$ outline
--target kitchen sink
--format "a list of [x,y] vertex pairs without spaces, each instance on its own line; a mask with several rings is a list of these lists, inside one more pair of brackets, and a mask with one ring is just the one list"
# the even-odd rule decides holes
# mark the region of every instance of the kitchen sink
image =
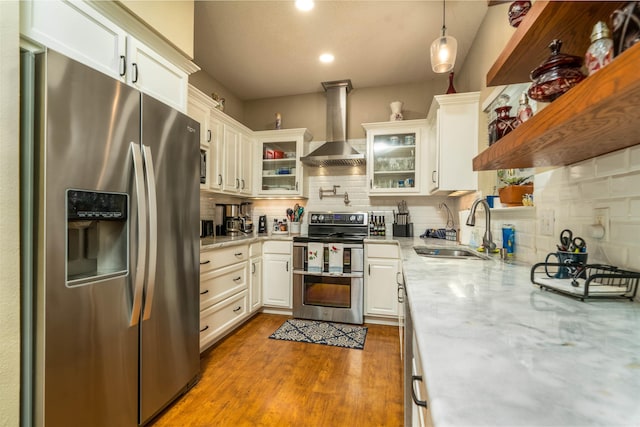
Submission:
[[486,255],[480,254],[470,250],[461,248],[444,248],[438,247],[416,246],[413,248],[417,254],[425,257],[459,259],[490,259]]

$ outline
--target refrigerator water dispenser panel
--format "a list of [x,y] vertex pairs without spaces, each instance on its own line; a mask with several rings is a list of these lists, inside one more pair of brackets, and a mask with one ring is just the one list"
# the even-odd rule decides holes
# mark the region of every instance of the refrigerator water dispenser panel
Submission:
[[121,193],[113,193],[68,189],[66,193],[67,201],[67,286],[75,286],[128,274],[128,195]]

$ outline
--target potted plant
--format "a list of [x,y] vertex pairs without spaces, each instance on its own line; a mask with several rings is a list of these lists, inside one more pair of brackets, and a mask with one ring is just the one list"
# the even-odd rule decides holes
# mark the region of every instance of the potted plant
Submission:
[[498,170],[498,176],[500,183],[504,185],[499,190],[499,195],[501,203],[508,206],[523,206],[523,196],[526,194],[533,194],[533,190],[532,175],[528,176],[518,176],[511,170]]

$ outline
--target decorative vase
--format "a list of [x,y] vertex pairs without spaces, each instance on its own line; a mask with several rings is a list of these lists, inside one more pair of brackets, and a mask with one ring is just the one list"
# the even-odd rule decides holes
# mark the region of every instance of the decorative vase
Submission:
[[457,92],[453,84],[454,74],[454,72],[450,72],[449,75],[449,84],[446,94],[453,94],[457,93]]
[[510,116],[510,111],[513,107],[506,105],[508,106],[502,106],[495,109],[497,116],[489,125],[489,141],[491,145],[497,141],[517,127],[519,123],[518,118]]
[[403,120],[402,109],[403,105],[403,101],[395,101],[390,103],[390,108],[392,113],[390,117],[390,121],[398,121]]
[[512,27],[518,27],[525,16],[528,12],[531,7],[531,2],[527,0],[525,1],[515,1],[510,5],[508,13],[509,22]]

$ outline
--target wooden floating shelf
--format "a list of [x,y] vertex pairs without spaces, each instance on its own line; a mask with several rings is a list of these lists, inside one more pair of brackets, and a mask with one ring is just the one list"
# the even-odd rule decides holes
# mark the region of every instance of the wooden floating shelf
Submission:
[[640,79],[637,74],[640,69],[640,42],[624,52],[610,64],[586,79],[543,109],[530,119],[492,145],[473,159],[473,170],[491,170],[507,168],[520,168],[550,166],[564,166],[635,145],[640,144]]
[[[618,150],[640,144],[640,79],[637,74],[640,69],[640,44],[636,44],[614,59],[612,63],[588,78],[541,110],[533,117],[474,158],[473,170],[488,170],[569,165]],[[487,86],[520,83],[529,80],[529,73],[549,56],[547,45],[555,37],[563,40],[563,52],[582,56],[588,47],[591,29],[597,20],[606,20],[615,9],[625,4],[624,2],[566,2],[537,0],[487,75]]]
[[561,52],[583,57],[590,43],[589,37],[596,22],[600,20],[608,22],[612,12],[626,3],[625,2],[589,1],[572,2],[564,1],[547,1],[539,0],[534,2],[531,8],[487,74],[487,86],[495,86],[521,83],[530,81],[529,74],[549,57],[551,53],[548,46],[553,39],[560,39],[563,43]]

